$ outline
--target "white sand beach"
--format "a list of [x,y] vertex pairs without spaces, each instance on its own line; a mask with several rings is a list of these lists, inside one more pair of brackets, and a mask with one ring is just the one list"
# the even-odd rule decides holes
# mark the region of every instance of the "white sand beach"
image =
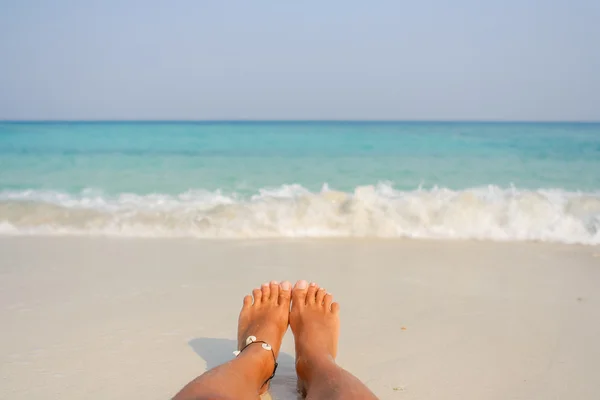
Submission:
[[[52,237],[1,237],[0,248],[0,398],[13,400],[86,399],[168,399],[191,379],[233,356],[237,317],[244,295],[265,280],[312,280],[331,291],[341,306],[341,335],[338,362],[365,382],[381,399],[545,399],[591,400],[599,398],[600,344],[600,249],[596,246],[574,246],[553,244],[391,240],[274,240],[233,241]],[[281,366],[270,391],[273,399],[296,399],[293,336],[287,331],[280,357]]]

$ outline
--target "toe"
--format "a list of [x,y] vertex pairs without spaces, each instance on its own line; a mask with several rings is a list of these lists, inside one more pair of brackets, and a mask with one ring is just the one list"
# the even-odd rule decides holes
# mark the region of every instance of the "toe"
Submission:
[[294,286],[292,292],[292,307],[297,306],[304,306],[306,299],[307,290],[308,286],[308,282],[304,280],[298,280]]
[[262,297],[262,291],[259,289],[254,289],[252,293],[253,293],[254,300],[254,304],[260,304]]
[[321,305],[323,304],[324,298],[327,292],[326,291],[324,288],[319,288],[316,295],[316,303],[317,305]]
[[287,281],[285,281],[280,284],[279,293],[278,304],[281,305],[285,305],[289,308],[291,292],[291,283]]
[[331,294],[327,293],[324,298],[324,305],[326,310],[330,310],[333,301],[333,297]]
[[269,300],[270,294],[270,284],[268,283],[263,283],[261,287],[262,293],[262,298],[263,302],[267,302]]
[[271,303],[277,304],[279,295],[279,288],[280,290],[279,283],[276,281],[271,281],[270,284],[270,299]]
[[248,295],[244,297],[243,302],[243,308],[247,308],[251,306],[252,304],[252,296]]
[[340,308],[339,303],[335,302],[331,304],[331,311],[335,314],[339,313]]
[[306,297],[306,304],[315,304],[316,296],[316,294],[318,290],[318,286],[315,282],[311,282],[308,288],[308,291]]

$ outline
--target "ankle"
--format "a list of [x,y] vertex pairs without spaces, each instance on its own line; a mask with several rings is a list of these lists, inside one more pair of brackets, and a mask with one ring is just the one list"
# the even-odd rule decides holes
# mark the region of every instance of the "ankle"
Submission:
[[296,355],[296,368],[297,374],[303,381],[308,382],[316,375],[322,373],[328,369],[337,366],[334,359],[331,355],[321,352],[320,353],[310,354],[302,353],[302,355]]
[[250,364],[252,369],[250,374],[255,378],[260,387],[264,384],[266,380],[272,376],[275,368],[275,362],[273,354],[270,350],[266,350],[259,344],[255,344],[247,347],[237,358]]

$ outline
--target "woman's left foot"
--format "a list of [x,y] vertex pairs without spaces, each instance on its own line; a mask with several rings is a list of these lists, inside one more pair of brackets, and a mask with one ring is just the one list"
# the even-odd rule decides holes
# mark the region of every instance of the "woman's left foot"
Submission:
[[[251,296],[245,296],[238,323],[238,351],[246,347],[246,339],[250,336],[255,336],[256,340],[268,343],[271,347],[273,352],[264,349],[260,344],[250,345],[242,354],[255,357],[260,360],[258,368],[264,369],[264,380],[268,379],[273,372],[274,366],[273,354],[278,356],[283,337],[288,328],[291,292],[291,283],[286,281],[280,284],[275,281],[263,284],[260,289],[254,289]],[[263,393],[268,389],[268,385],[261,385],[259,393]]]

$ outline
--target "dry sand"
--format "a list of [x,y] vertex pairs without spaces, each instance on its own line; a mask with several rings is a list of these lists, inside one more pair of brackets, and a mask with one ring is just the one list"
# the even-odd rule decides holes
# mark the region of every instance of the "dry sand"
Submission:
[[[382,399],[599,399],[600,395],[600,248],[527,243],[523,244],[386,240],[203,241],[195,240],[71,238],[4,238],[0,238],[0,399],[168,399],[193,377],[233,356],[237,315],[244,295],[265,280],[315,280],[335,295],[343,310],[339,362],[368,385]],[[281,353],[281,367],[272,387],[273,399],[296,399],[293,363],[293,337],[288,330]]]

